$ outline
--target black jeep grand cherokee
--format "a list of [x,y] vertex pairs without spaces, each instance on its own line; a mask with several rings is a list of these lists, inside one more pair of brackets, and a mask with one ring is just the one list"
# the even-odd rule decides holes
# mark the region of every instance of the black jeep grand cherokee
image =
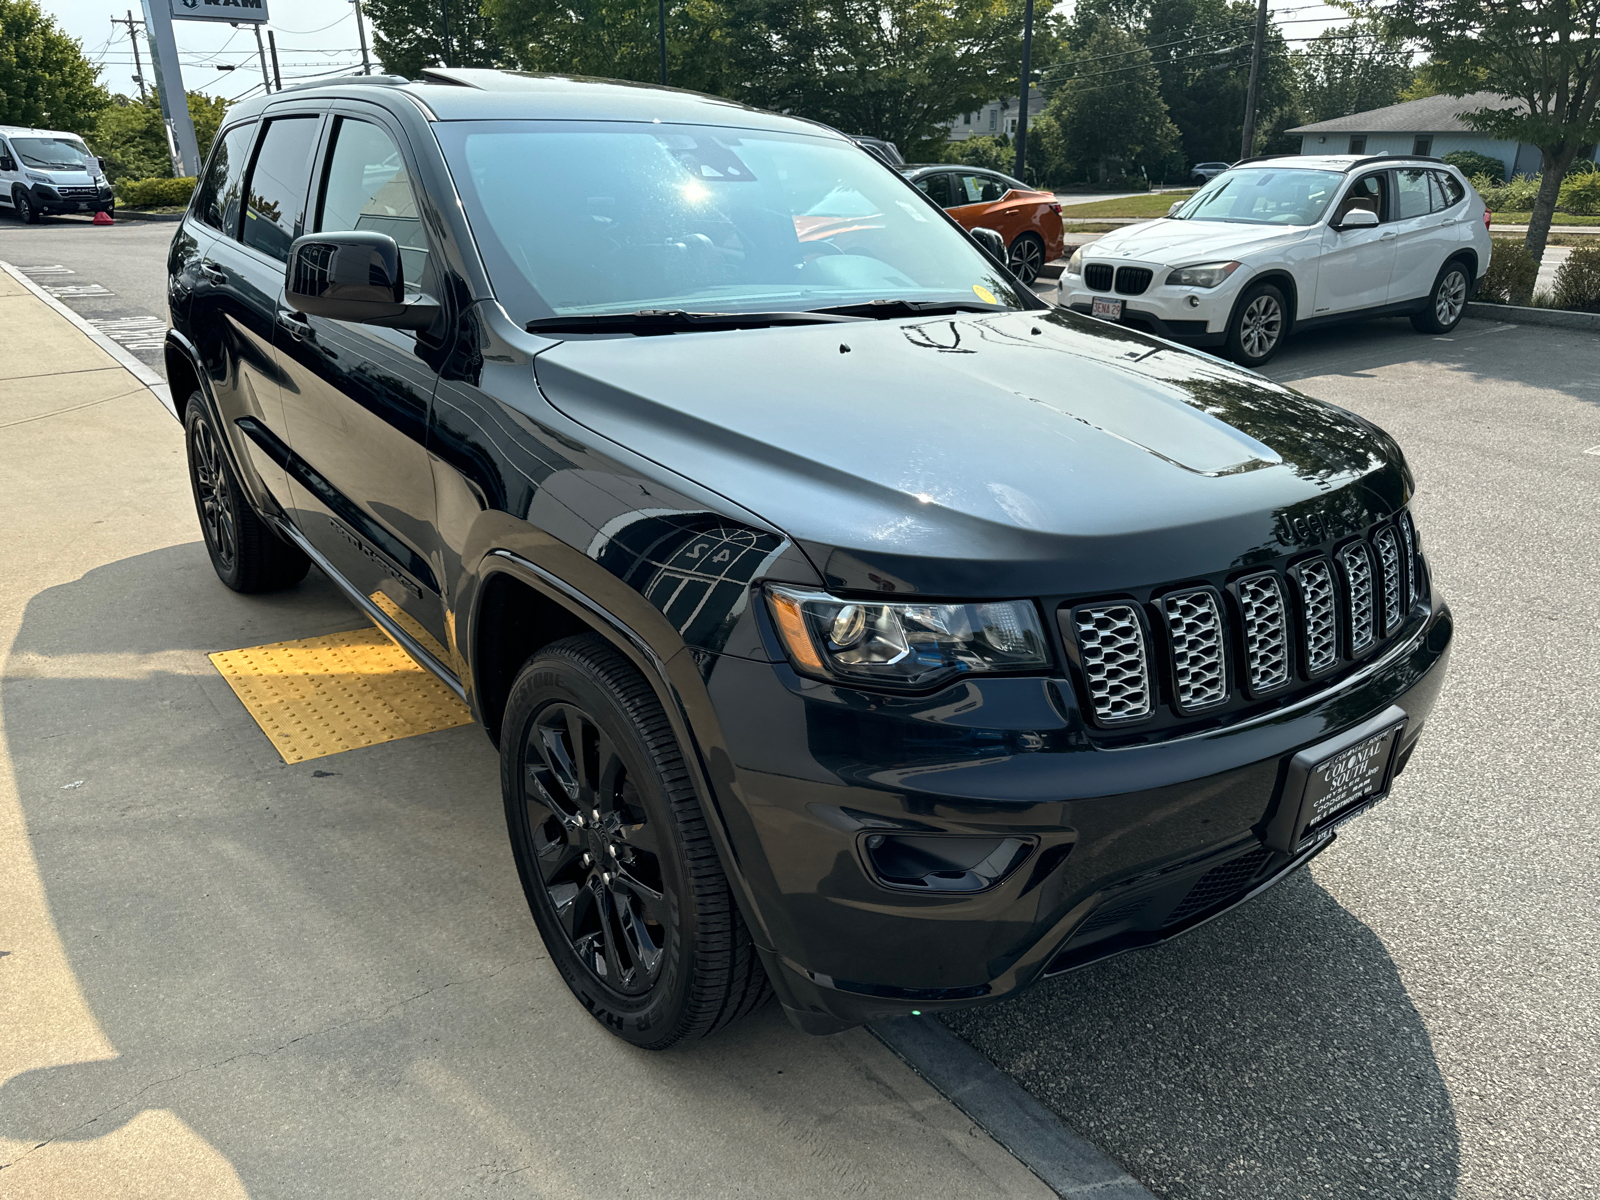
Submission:
[[827,1033],[872,1017],[992,1001],[1047,977],[1184,932],[1258,893],[1331,844],[1337,824],[1382,798],[1412,752],[1441,684],[1451,631],[1407,510],[1414,484],[1395,443],[1370,423],[1200,354],[1042,304],[899,175],[832,130],[706,97],[588,80],[440,69],[415,82],[377,76],[287,91],[234,108],[171,250],[169,368],[205,540],[222,581],[246,593],[293,585],[314,562],[399,644],[463,695],[498,746],[511,843],[538,929],[577,998],[614,1033],[651,1048],[711,1031],[775,993],[800,1028]]

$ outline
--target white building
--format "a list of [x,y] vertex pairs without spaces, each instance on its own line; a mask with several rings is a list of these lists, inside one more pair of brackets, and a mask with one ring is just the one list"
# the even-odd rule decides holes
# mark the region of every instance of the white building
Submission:
[[[962,114],[949,123],[951,141],[963,141],[972,136],[1015,135],[1017,123],[1018,97],[1011,97],[989,102],[977,111]],[[1029,115],[1030,127],[1045,105],[1045,100],[1038,88],[1034,87],[1030,92]]]

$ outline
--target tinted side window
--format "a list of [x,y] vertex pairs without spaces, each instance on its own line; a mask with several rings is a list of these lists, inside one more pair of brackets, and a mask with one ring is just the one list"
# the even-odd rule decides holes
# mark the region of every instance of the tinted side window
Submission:
[[1435,181],[1441,189],[1443,194],[1445,208],[1453,207],[1465,197],[1465,189],[1455,177],[1447,172],[1441,171],[1434,171]]
[[1423,169],[1406,169],[1395,172],[1398,213],[1397,219],[1404,220],[1428,214],[1432,208],[1429,190],[1428,176],[1432,173]]
[[950,207],[953,203],[949,185],[949,176],[943,173],[935,173],[921,178],[915,181],[917,187],[942,208]]
[[282,261],[287,261],[289,246],[303,222],[311,165],[319,123],[318,118],[309,116],[276,119],[268,123],[255,158],[246,192],[248,196],[242,238],[244,243]]
[[420,291],[428,260],[428,247],[406,165],[394,140],[382,128],[365,121],[340,118],[323,183],[317,231],[374,231],[392,236],[400,248],[407,292]]
[[256,123],[252,121],[224,131],[216,143],[204,180],[198,192],[194,211],[202,222],[231,236],[237,236],[237,229],[241,184]]

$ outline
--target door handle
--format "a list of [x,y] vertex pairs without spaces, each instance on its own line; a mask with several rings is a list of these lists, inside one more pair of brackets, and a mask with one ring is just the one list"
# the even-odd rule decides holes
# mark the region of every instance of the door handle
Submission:
[[199,268],[199,274],[211,283],[220,285],[226,281],[226,274],[209,261],[203,261]]
[[1387,231],[1380,235],[1380,241],[1387,242],[1395,240],[1398,235],[1396,231]]
[[314,329],[310,326],[308,318],[303,314],[293,310],[285,309],[279,309],[277,313],[277,322],[280,327],[291,336],[301,340],[314,338],[315,334]]

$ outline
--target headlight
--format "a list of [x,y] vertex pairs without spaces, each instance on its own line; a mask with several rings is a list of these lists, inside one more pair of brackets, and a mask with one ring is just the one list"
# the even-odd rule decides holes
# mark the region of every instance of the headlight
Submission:
[[28,180],[38,183],[47,184],[53,183],[53,178],[48,175],[29,171],[24,173]]
[[1007,601],[966,604],[883,603],[840,599],[827,594],[772,586],[766,591],[770,610],[794,666],[806,674],[889,687],[925,688],[966,673],[1041,670],[1051,663],[1035,606],[1031,601]]
[[1064,274],[1072,276],[1081,276],[1082,270],[1083,249],[1080,247],[1070,256]]
[[1194,286],[1204,288],[1213,288],[1224,281],[1243,264],[1236,261],[1200,264],[1176,269],[1169,274],[1165,282],[1169,286]]

